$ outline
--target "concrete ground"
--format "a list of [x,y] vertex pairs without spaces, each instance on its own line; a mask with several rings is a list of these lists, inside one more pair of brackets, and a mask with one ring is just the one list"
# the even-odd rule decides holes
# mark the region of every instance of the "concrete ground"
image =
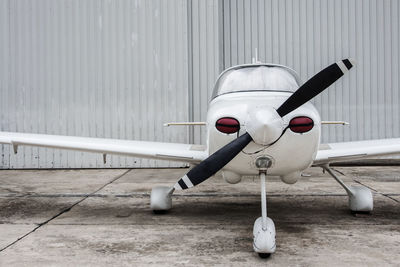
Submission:
[[348,184],[363,184],[373,190],[375,210],[370,214],[352,215],[347,208],[347,197],[341,187],[332,179],[316,167],[305,171],[306,176],[295,185],[287,185],[274,178],[268,178],[267,188],[269,216],[274,220],[277,230],[277,251],[270,259],[261,259],[252,251],[252,227],[255,219],[260,216],[259,182],[253,178],[247,178],[242,183],[231,185],[224,183],[221,178],[216,177],[191,190],[177,193],[173,199],[174,209],[164,215],[154,215],[149,208],[149,192],[154,185],[173,185],[187,169],[77,170],[33,171],[0,171],[0,266],[31,266],[54,265],[68,266],[97,265],[164,265],[238,265],[255,266],[259,265],[320,266],[377,266],[400,265],[400,167],[335,167]]

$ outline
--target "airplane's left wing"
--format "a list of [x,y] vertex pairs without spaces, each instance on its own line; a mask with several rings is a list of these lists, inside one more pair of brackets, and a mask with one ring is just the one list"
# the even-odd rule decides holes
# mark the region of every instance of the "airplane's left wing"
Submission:
[[194,163],[199,163],[208,156],[205,150],[200,146],[196,145],[172,143],[122,140],[98,138],[80,137],[38,134],[33,134],[9,132],[0,132],[0,144],[8,144],[12,145],[15,153],[17,152],[18,146],[24,145],[64,149],[75,150],[89,152],[96,152],[104,155],[113,154],[146,158],[158,159]]
[[400,154],[400,138],[395,138],[393,139],[386,139],[372,140],[362,141],[346,142],[338,143],[322,144],[319,149],[317,153],[316,158],[313,163],[314,166],[326,164],[336,162],[342,162],[374,157],[379,156],[384,156],[396,154]]

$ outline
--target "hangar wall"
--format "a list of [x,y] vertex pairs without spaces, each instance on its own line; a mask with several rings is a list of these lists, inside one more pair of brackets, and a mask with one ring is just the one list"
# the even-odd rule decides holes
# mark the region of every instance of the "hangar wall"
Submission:
[[[187,128],[163,128],[162,123],[169,121],[205,120],[207,106],[214,82],[220,71],[235,64],[250,63],[257,47],[260,61],[285,64],[298,71],[303,81],[337,59],[350,56],[357,59],[359,66],[332,88],[316,99],[315,103],[324,120],[347,120],[351,126],[323,126],[323,141],[341,141],[393,137],[400,137],[399,120],[399,4],[398,0],[303,0],[256,0],[175,0],[171,1],[153,0],[56,0],[0,0],[0,130],[158,141],[204,143],[205,133],[201,127]],[[103,166],[101,155],[57,150],[22,147],[17,155],[12,155],[8,146],[1,146],[0,168],[163,167],[183,165],[168,162],[127,158],[114,156]]]

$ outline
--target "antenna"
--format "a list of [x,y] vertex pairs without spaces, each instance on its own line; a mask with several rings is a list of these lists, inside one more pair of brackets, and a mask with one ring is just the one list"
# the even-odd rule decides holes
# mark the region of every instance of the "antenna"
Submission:
[[258,60],[258,49],[256,46],[255,51],[255,57],[252,58],[252,64],[262,63]]

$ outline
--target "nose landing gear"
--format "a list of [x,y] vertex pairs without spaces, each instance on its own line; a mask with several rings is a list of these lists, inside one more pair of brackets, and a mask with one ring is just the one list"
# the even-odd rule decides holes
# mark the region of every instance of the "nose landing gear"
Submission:
[[267,217],[267,209],[266,188],[265,184],[267,168],[269,168],[272,164],[271,158],[266,157],[261,157],[256,160],[256,165],[259,169],[259,173],[261,185],[261,210],[262,216],[257,219],[254,224],[253,229],[253,247],[254,251],[258,253],[261,258],[266,258],[276,251],[276,243],[275,238],[276,234],[275,227],[274,223],[271,218]]

